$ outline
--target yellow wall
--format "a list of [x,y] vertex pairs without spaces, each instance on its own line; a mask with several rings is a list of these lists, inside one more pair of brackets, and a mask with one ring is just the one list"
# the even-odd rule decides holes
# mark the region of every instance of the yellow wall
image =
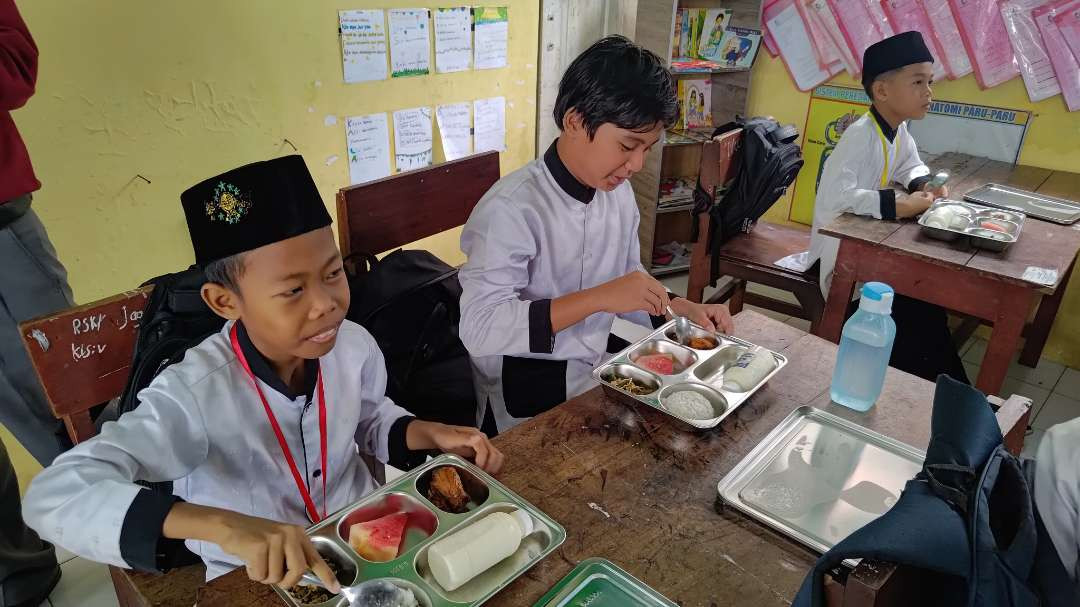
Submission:
[[[509,6],[509,68],[344,85],[336,16],[339,9],[456,6],[482,3],[402,0],[185,0],[181,2],[148,2],[144,0],[18,0],[18,5],[41,51],[38,91],[27,106],[14,114],[43,186],[33,203],[49,230],[79,302],[92,301],[135,286],[148,278],[190,265],[192,255],[179,202],[179,193],[199,180],[247,162],[293,153],[286,138],[304,155],[332,214],[336,190],[348,184],[344,117],[504,95],[507,101],[507,150],[500,159],[504,174],[535,158],[535,144],[539,1],[499,0],[483,4]],[[451,263],[463,262],[456,229],[418,243]],[[0,439],[8,446],[24,486],[39,467],[1,426]],[[435,162],[444,159],[435,129]],[[328,115],[337,116],[337,125],[325,126]]]
[[[294,152],[282,139],[289,139],[305,157],[332,212],[336,190],[349,183],[343,120],[348,116],[499,96],[507,98],[508,151],[500,158],[504,174],[535,157],[535,113],[539,2],[523,0],[498,0],[486,4],[509,6],[509,68],[344,85],[336,16],[339,9],[453,6],[479,3],[402,0],[186,0],[182,2],[147,2],[143,0],[19,0],[18,4],[41,50],[39,88],[27,107],[14,114],[43,185],[34,201],[68,270],[77,301],[86,302],[130,288],[148,278],[190,264],[192,255],[179,203],[179,192],[197,181],[247,162]],[[454,232],[441,235],[423,244],[451,263],[463,261]],[[444,160],[436,131],[435,161]],[[338,117],[335,126],[323,124],[329,114]],[[136,178],[136,173],[149,178],[150,185]]]
[[[1030,102],[1021,79],[1017,78],[1003,85],[984,91],[979,89],[973,76],[934,84],[934,97],[938,99],[1026,110],[1033,112],[1020,157],[1020,164],[1063,170],[1080,171],[1080,112],[1069,113],[1060,96],[1035,103]],[[782,122],[795,123],[800,129],[804,127],[810,94],[798,91],[794,86],[781,61],[770,57],[763,50],[755,64],[749,104],[750,115],[772,115]],[[1080,278],[1073,276],[1044,355],[1074,367],[1080,367]],[[787,222],[790,205],[790,194],[766,213],[766,220]],[[833,80],[837,85],[859,86],[854,80],[843,74]]]

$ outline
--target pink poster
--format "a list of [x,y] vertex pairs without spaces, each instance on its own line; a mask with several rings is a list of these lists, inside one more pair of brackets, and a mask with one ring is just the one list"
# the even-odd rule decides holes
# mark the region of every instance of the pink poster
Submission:
[[880,5],[876,0],[827,0],[828,4],[836,18],[841,33],[847,46],[853,57],[858,70],[862,71],[862,60],[866,48],[892,35],[892,30]]
[[777,47],[778,53],[797,88],[802,91],[809,91],[821,84],[842,70],[838,62],[827,69],[821,67],[817,60],[813,41],[797,7],[797,0],[771,0],[763,7],[762,18],[765,31],[771,36]]
[[921,33],[935,60],[933,76],[935,80],[943,80],[947,75],[942,58],[942,52],[937,44],[925,12],[917,0],[880,0],[882,5],[895,32],[900,33],[910,31],[917,31]]
[[1057,15],[1080,10],[1080,0],[1065,0],[1033,10],[1032,14],[1041,33],[1067,107],[1071,112],[1080,109],[1080,63],[1073,54],[1060,30],[1054,20]]
[[812,17],[813,10],[812,6],[815,0],[796,0],[795,4],[806,28],[810,35],[817,60],[820,66],[831,71],[836,66],[843,70],[842,57],[839,50],[826,33],[820,22]]
[[853,77],[857,76],[861,73],[861,69],[853,54],[847,45],[841,32],[836,16],[826,0],[813,0],[806,5],[811,18],[815,21],[818,28],[824,31],[832,44],[837,50],[845,70]]
[[1007,0],[1001,3],[1001,13],[1030,99],[1036,102],[1060,94],[1061,90],[1041,33],[1032,14],[1033,9],[1052,3],[1052,0]]
[[956,21],[947,0],[922,0],[921,4],[927,16],[937,45],[942,50],[944,67],[950,79],[957,79],[970,74],[973,70],[969,57],[961,39]]
[[950,7],[956,19],[963,42],[973,66],[976,79],[980,87],[984,89],[994,87],[1020,75],[1019,70],[997,0],[949,0]]
[[1054,20],[1067,44],[1071,50],[1075,59],[1080,60],[1080,9],[1073,11],[1065,11],[1055,15]]

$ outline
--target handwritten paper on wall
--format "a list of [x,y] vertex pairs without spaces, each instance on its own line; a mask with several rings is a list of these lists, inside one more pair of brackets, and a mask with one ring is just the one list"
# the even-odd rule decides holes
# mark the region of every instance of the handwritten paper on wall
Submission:
[[395,111],[393,115],[394,127],[396,167],[399,172],[407,171],[426,167],[431,164],[433,143],[431,115],[431,109],[427,107],[422,107]]
[[809,91],[840,71],[838,66],[826,71],[820,65],[816,57],[812,41],[794,2],[789,2],[780,10],[773,12],[770,8],[782,6],[786,3],[782,1],[765,8],[766,26],[777,46],[782,59],[798,89],[802,91]]
[[339,22],[343,55],[344,81],[350,83],[387,79],[386,39],[383,10],[339,10]]
[[479,153],[493,150],[502,151],[506,150],[505,140],[506,136],[505,119],[505,97],[500,97],[476,100],[473,105],[474,115],[474,145],[475,153]]
[[476,7],[475,12],[475,59],[474,63],[476,69],[492,69],[501,68],[507,66],[508,30],[508,7]]
[[437,8],[434,17],[436,72],[441,73],[464,71],[470,69],[472,62],[472,16],[470,7],[453,7],[449,8]]
[[472,144],[471,121],[470,107],[468,103],[460,103],[456,104],[440,105],[436,108],[437,123],[446,160],[451,161],[467,156],[471,154]]
[[389,12],[391,66],[393,77],[399,77],[425,75],[429,73],[430,40],[428,25],[428,9],[396,9]]
[[351,184],[358,184],[389,176],[391,172],[390,168],[389,135],[387,116],[383,113],[346,118],[347,147]]

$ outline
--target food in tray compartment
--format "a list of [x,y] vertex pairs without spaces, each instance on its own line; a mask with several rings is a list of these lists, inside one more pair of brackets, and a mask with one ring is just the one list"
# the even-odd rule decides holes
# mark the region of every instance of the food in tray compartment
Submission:
[[1007,228],[996,222],[992,221],[982,221],[979,225],[980,228],[1001,232],[1008,232]]
[[944,205],[931,210],[925,222],[926,226],[942,229],[962,229],[968,225],[969,219],[969,211],[965,208],[958,205]]
[[510,512],[497,511],[475,521],[432,544],[427,554],[427,563],[436,582],[448,591],[453,591],[517,551],[523,539],[534,531],[533,517],[521,509],[515,509]]
[[362,558],[375,562],[384,562],[392,560],[398,556],[400,546],[408,520],[408,514],[400,511],[374,520],[357,523],[350,527],[349,544]]
[[711,402],[703,395],[693,390],[681,390],[673,393],[666,397],[664,404],[668,411],[682,418],[698,420],[703,420],[717,417]]
[[777,363],[772,354],[759,347],[756,347],[741,354],[736,361],[724,371],[723,387],[728,390],[742,392],[749,391],[759,384],[770,373],[776,368]]
[[[336,595],[325,588],[303,584],[298,584],[286,590],[294,600],[303,605],[308,605],[319,604],[333,599]],[[326,558],[325,561],[340,582],[341,578],[342,568],[335,560]]]
[[675,372],[675,359],[673,355],[666,353],[657,353],[655,354],[647,354],[639,356],[634,362],[639,366],[664,375],[673,375]]
[[629,378],[623,378],[619,377],[612,380],[611,385],[634,395],[643,395],[653,393],[653,389],[642,385]]
[[458,514],[467,512],[470,498],[464,487],[459,474],[453,466],[443,466],[433,470],[427,496],[431,502],[439,508],[447,512]]
[[719,344],[715,339],[707,337],[692,337],[687,345],[691,348],[698,350],[707,350],[716,348]]
[[378,580],[374,583],[366,585],[353,603],[351,607],[418,607],[419,604],[414,593],[409,589],[400,587],[386,580]]

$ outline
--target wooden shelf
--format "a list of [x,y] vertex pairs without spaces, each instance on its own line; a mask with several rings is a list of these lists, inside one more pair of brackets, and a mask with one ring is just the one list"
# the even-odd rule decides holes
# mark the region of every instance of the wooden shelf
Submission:
[[694,202],[688,202],[688,203],[665,207],[658,207],[656,211],[657,214],[670,213],[691,210],[694,206]]
[[702,77],[707,77],[713,75],[739,73],[749,72],[750,68],[721,68],[708,71],[694,71],[690,70],[686,71],[671,68],[671,74],[677,78]]

